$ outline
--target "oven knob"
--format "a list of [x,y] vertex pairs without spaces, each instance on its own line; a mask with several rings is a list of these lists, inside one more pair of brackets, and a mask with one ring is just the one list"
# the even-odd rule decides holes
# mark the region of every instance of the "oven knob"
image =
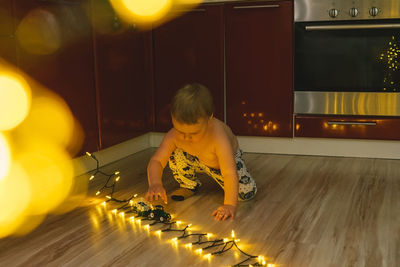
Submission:
[[356,17],[358,14],[358,9],[356,8],[351,8],[349,11],[350,16],[352,17]]
[[334,9],[330,9],[329,12],[329,16],[332,18],[336,18],[338,15],[338,10],[333,8]]
[[371,7],[370,11],[369,9],[369,14],[374,17],[378,15],[379,11],[380,10],[376,7]]

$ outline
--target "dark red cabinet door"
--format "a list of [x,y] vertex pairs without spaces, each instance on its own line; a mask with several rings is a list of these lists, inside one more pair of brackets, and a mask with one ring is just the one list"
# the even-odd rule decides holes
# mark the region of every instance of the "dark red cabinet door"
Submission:
[[45,55],[32,54],[26,51],[21,45],[17,45],[18,61],[18,66],[31,77],[59,95],[66,101],[75,117],[83,127],[85,138],[82,149],[77,155],[81,155],[86,151],[96,151],[98,148],[98,134],[94,83],[92,30],[90,16],[87,12],[87,1],[48,1],[26,0],[15,0],[15,14],[17,25],[27,14],[33,10],[39,10],[51,19],[43,18],[45,22],[49,22],[48,27],[53,27],[56,22],[61,38],[60,48],[52,53]]
[[229,4],[225,6],[226,22],[226,101],[227,123],[236,135],[265,136],[292,137],[292,43],[293,5],[292,1],[281,1],[261,2],[257,1],[238,4]]
[[196,9],[153,30],[154,50],[154,68],[155,90],[154,96],[155,114],[155,131],[168,131],[171,127],[169,105],[171,99],[175,91],[187,83],[199,82],[209,88],[214,98],[215,112],[216,117],[223,120],[224,108],[223,41],[224,32],[223,17],[223,5],[204,5],[196,8]]
[[151,71],[151,31],[141,32],[130,26],[124,25],[117,17],[109,4],[105,5],[103,1],[103,6],[98,6],[94,1],[93,11],[101,10],[102,13],[93,12],[95,24],[95,48],[96,76],[98,92],[99,111],[100,117],[99,123],[101,139],[101,148],[103,149],[148,132],[152,130],[152,99],[151,76],[149,75]]

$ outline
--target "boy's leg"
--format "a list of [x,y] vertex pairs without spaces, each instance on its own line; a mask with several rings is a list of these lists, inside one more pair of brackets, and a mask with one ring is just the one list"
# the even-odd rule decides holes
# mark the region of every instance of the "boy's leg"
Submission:
[[180,184],[180,188],[174,191],[171,195],[171,199],[180,201],[185,199],[193,195],[201,184],[201,183],[196,177],[195,172],[197,168],[198,162],[197,158],[187,153],[180,149],[176,149],[171,155],[169,161],[169,166],[173,173],[174,179]]
[[254,180],[248,171],[246,166],[242,158],[242,152],[239,148],[235,155],[235,160],[238,174],[239,182],[239,199],[240,201],[244,201],[249,200],[253,198],[257,192],[257,188],[256,184]]
[[[257,191],[256,184],[254,180],[251,176],[246,167],[242,158],[242,152],[239,148],[235,155],[235,159],[238,176],[239,182],[239,190],[238,201],[244,201],[252,199],[255,195]],[[208,175],[209,175],[224,189],[224,182],[220,170],[208,167],[204,165],[202,167]]]

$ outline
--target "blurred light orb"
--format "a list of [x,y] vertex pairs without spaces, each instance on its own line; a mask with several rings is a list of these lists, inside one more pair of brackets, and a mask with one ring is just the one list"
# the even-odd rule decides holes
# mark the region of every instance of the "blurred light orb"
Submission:
[[151,17],[163,12],[164,9],[170,4],[170,0],[145,0],[147,1],[139,0],[123,0],[124,5],[128,8],[129,11],[136,15],[146,17]]
[[8,143],[4,135],[0,133],[0,180],[2,180],[7,174],[9,170],[10,164],[10,157],[11,159],[10,153],[10,149],[8,145]]
[[167,14],[170,9],[172,4],[172,0],[145,0],[147,1],[139,0],[110,0],[113,6],[123,17],[128,19],[128,21],[135,23],[149,23],[157,21],[162,18]]
[[31,194],[31,198],[28,209],[29,215],[39,215],[51,211],[64,201],[70,191],[73,181],[73,169],[72,162],[66,152],[62,148],[52,144],[39,141],[25,148],[25,152],[20,155],[17,159],[19,163],[23,166],[29,178]]
[[32,139],[37,140],[43,140],[66,147],[71,141],[73,135],[74,125],[74,118],[67,105],[60,97],[50,96],[43,96],[35,98],[32,101],[31,110],[28,116],[18,129],[18,134],[25,136],[24,139],[28,142],[32,142]]
[[11,129],[15,127],[23,121],[27,115],[30,107],[30,91],[29,87],[25,81],[21,78],[14,77],[11,75],[4,74],[0,74],[0,130],[2,131]]
[[16,36],[19,43],[23,49],[29,53],[37,55],[46,55],[51,54],[55,52],[60,48],[62,39],[60,27],[55,15],[47,10],[37,8],[31,11],[25,16],[17,27],[16,32]]
[[0,238],[4,237],[13,233],[24,221],[26,214],[25,214],[29,203],[31,194],[29,181],[26,173],[20,164],[13,163],[7,176],[0,180]]

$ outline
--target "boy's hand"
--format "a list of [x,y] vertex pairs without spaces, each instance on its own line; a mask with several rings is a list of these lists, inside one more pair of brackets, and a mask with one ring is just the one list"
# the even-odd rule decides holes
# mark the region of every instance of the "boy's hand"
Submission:
[[160,197],[164,202],[166,205],[167,203],[167,197],[166,192],[163,186],[161,185],[153,185],[155,186],[150,186],[145,196],[145,199],[148,201],[158,200],[159,195]]
[[223,205],[214,210],[212,214],[215,218],[215,220],[221,221],[221,220],[223,221],[229,218],[230,218],[233,220],[234,218],[236,207],[231,205]]

